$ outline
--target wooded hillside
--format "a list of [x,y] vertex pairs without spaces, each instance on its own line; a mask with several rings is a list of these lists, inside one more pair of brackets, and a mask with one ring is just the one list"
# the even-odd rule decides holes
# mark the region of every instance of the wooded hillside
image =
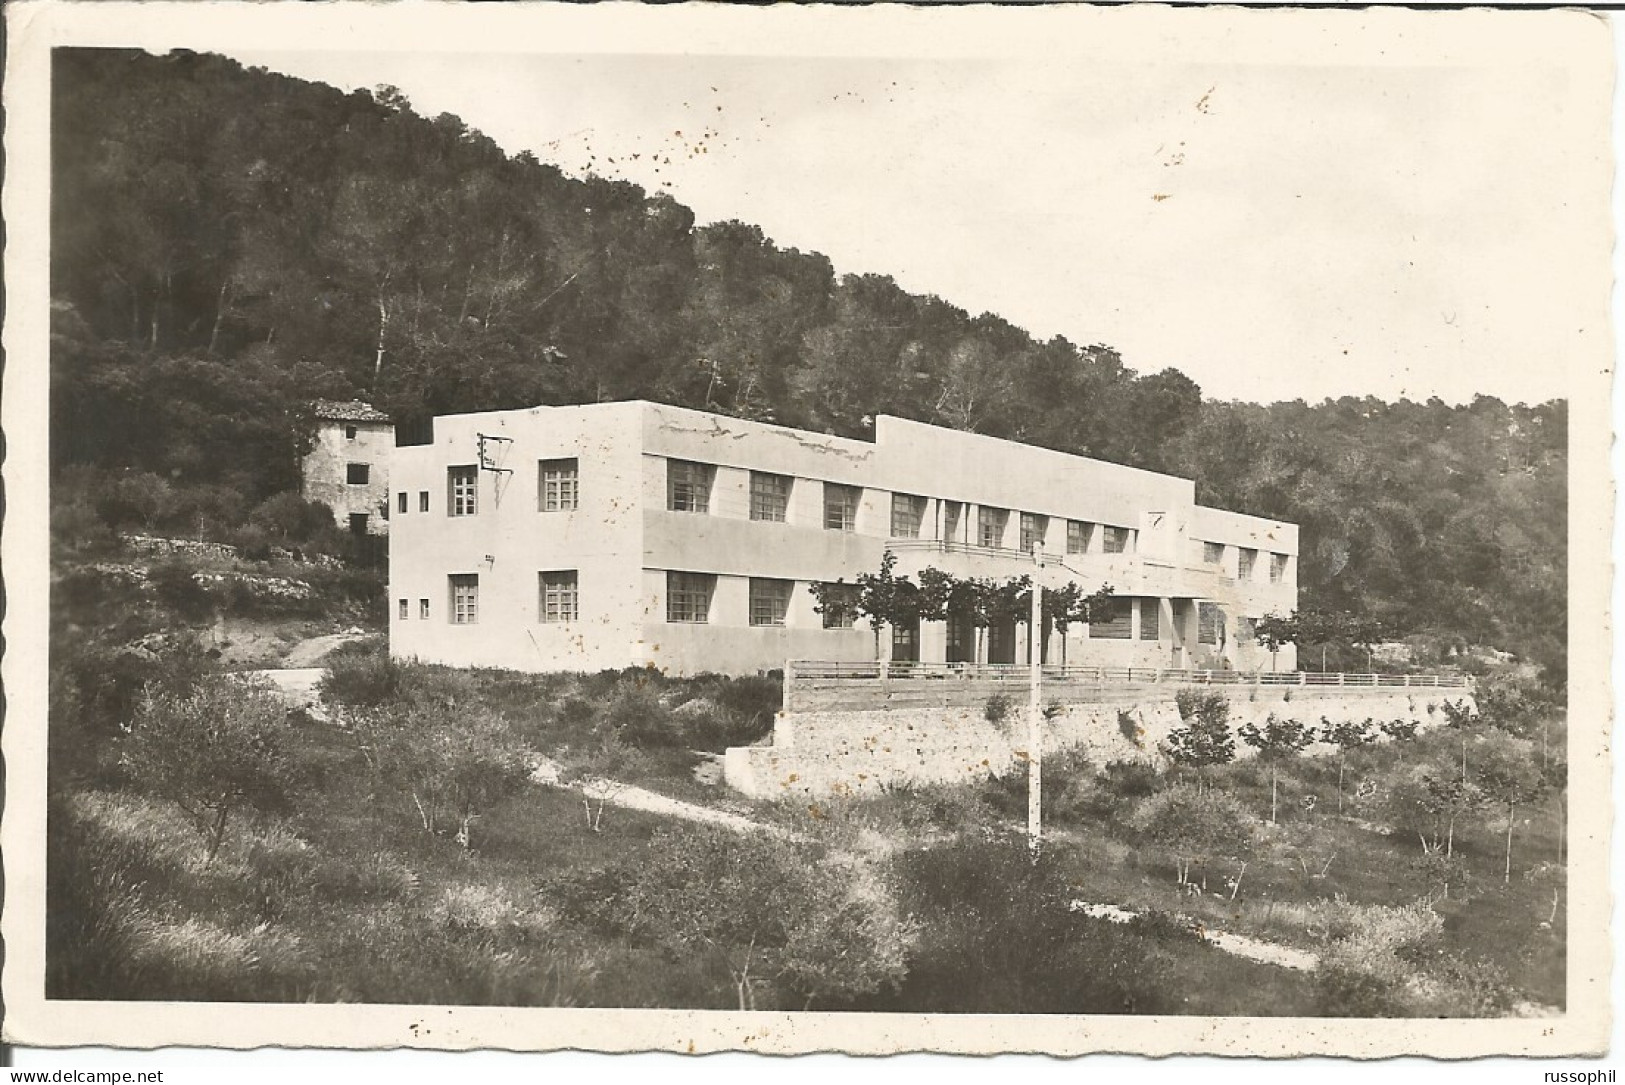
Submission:
[[[686,206],[623,181],[573,178],[525,153],[512,157],[455,117],[420,118],[398,92],[350,93],[254,69],[217,56],[57,49],[54,74],[52,428],[55,525],[142,515],[230,538],[264,501],[295,485],[309,399],[365,397],[393,415],[409,440],[437,413],[639,397],[863,438],[874,414],[889,413],[1196,478],[1200,502],[1301,523],[1304,603],[1369,612],[1400,633],[1434,632],[1508,649],[1561,669],[1566,573],[1566,405],[1511,406],[1483,397],[1466,406],[1357,399],[1262,406],[1204,401],[1196,384],[1175,370],[1139,375],[1109,345],[1037,340],[994,314],[972,315],[936,297],[907,294],[883,273],[837,276],[824,255],[779,248],[756,227],[735,221],[698,227]],[[157,506],[107,498],[133,478],[167,490]]]

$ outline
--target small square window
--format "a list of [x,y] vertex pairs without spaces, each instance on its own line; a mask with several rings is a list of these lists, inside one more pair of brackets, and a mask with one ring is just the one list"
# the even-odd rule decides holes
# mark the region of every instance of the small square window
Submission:
[[1048,530],[1048,516],[1023,512],[1020,518],[1020,549],[1025,555],[1033,552],[1034,547],[1045,542]]
[[755,521],[782,522],[786,520],[792,481],[790,476],[751,471],[750,476],[750,518]]
[[544,623],[560,623],[577,621],[579,617],[578,573],[574,570],[540,572],[540,620]]
[[345,425],[345,436],[347,440],[356,440],[358,433],[358,427],[353,424]]
[[753,626],[785,626],[793,581],[761,578],[751,578],[749,584],[749,624]]
[[451,614],[451,624],[476,624],[478,617],[479,587],[478,574],[454,574],[448,577],[450,592]]
[[429,491],[419,491],[419,511],[425,513],[430,511],[430,496]]
[[397,505],[399,514],[406,514],[408,510],[408,496],[407,492],[403,491],[398,493],[398,498]]
[[475,515],[477,511],[477,485],[478,467],[470,465],[448,467],[448,515],[453,516],[464,516]]
[[424,620],[429,619],[431,614],[430,605],[430,600],[426,598],[419,598],[419,619]]
[[1083,554],[1088,552],[1092,524],[1086,522],[1068,520],[1067,528],[1067,554]]
[[1131,544],[1131,534],[1129,528],[1110,526],[1103,526],[1102,531],[1102,548],[1104,553],[1124,553],[1129,551]]
[[925,498],[907,494],[893,493],[892,498],[891,537],[899,538],[920,538],[926,502]]
[[708,464],[677,460],[668,460],[667,466],[668,480],[668,508],[672,511],[699,513],[709,513],[709,499],[716,469]]
[[539,509],[545,512],[577,510],[579,503],[579,466],[577,458],[539,460]]
[[398,600],[398,616],[400,620],[406,620],[409,615],[409,602],[405,597]]
[[1221,564],[1224,556],[1224,548],[1223,544],[1212,542],[1203,542],[1203,561],[1207,564]]
[[988,548],[998,548],[1002,547],[1009,514],[1007,510],[982,505],[978,511],[978,545]]
[[826,529],[850,533],[855,530],[856,516],[861,497],[862,488],[834,483],[826,482],[823,487],[824,493],[824,525]]
[[667,575],[667,622],[675,623],[706,624],[708,620],[716,579],[714,575],[671,571]]
[[346,469],[347,483],[351,485],[365,485],[369,483],[370,475],[370,465],[363,463],[348,463]]

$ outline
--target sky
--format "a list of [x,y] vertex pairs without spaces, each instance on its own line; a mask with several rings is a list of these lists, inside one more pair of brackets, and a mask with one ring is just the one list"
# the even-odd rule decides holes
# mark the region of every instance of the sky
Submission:
[[[1606,346],[1608,219],[1607,81],[1587,80],[1567,41],[1509,51],[1504,34],[1427,33],[1426,17],[1370,33],[1319,32],[1281,46],[1267,20],[1151,45],[1106,20],[1077,48],[933,48],[914,35],[902,47],[835,50],[772,34],[743,51],[709,41],[579,48],[580,37],[539,46],[350,48],[339,38],[294,49],[220,48],[245,62],[347,88],[396,85],[424,115],[452,112],[511,152],[526,150],[578,177],[590,172],[634,181],[693,207],[700,222],[735,219],[757,224],[780,245],[825,253],[839,272],[878,272],[975,313],[991,310],[1040,337],[1112,344],[1141,373],[1177,367],[1215,398],[1263,401],[1363,394],[1463,402],[1481,392],[1528,403],[1565,395],[1569,371]],[[1593,41],[1604,64],[1611,46],[1605,25]]]

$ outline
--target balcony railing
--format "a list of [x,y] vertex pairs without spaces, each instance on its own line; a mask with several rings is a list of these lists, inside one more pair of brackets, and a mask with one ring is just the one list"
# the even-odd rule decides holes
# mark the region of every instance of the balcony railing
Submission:
[[[1130,667],[1045,665],[1041,668],[1044,681],[1110,684],[1169,684],[1246,686],[1331,687],[1370,689],[1428,688],[1473,690],[1473,679],[1463,675],[1318,672],[1247,672],[1219,670]],[[786,666],[786,681],[861,679],[876,680],[909,679],[971,680],[1024,684],[1030,681],[1030,667],[1024,664],[921,663],[908,661],[858,662],[790,661]]]

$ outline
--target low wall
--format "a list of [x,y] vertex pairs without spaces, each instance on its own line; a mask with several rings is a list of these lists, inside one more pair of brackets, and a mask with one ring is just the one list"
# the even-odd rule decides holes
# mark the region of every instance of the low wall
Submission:
[[[731,748],[725,754],[725,780],[735,789],[757,798],[860,793],[894,785],[968,782],[1015,770],[1026,753],[1027,704],[1011,690],[1014,702],[1006,719],[996,725],[985,718],[984,705],[966,707],[899,704],[862,711],[820,711],[783,714],[776,721],[772,746]],[[1182,726],[1173,688],[1116,687],[1101,687],[1090,701],[1058,706],[1044,725],[1045,753],[1081,749],[1094,764],[1137,760],[1160,765],[1164,760],[1159,750],[1171,731]],[[1203,688],[1228,699],[1233,729],[1252,721],[1261,727],[1270,714],[1317,727],[1322,723],[1406,720],[1424,729],[1444,721],[1443,702],[1474,701],[1470,691],[1437,689],[1407,691],[1285,688]],[[1254,751],[1237,739],[1237,758],[1252,756]],[[1317,742],[1306,753],[1326,753],[1336,747]]]

